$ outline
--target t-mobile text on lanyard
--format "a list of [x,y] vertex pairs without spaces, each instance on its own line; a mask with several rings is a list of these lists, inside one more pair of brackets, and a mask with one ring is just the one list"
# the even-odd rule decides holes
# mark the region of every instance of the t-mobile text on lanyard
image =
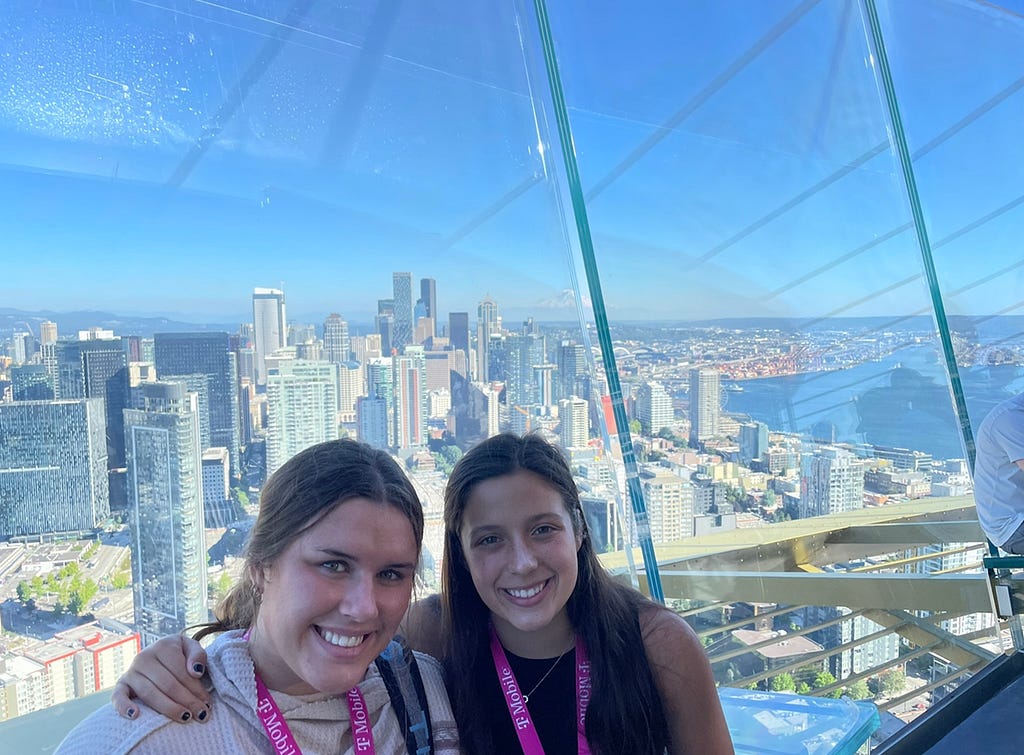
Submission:
[[[490,647],[502,692],[510,715],[516,730],[524,755],[543,755],[544,751],[519,686],[505,652],[492,625],[490,629]],[[590,755],[590,749],[585,734],[585,722],[586,710],[591,697],[590,674],[590,664],[581,638],[577,634],[575,647],[576,667],[577,736],[579,755]]]
[[[279,708],[259,674],[255,671],[255,680],[257,695],[257,714],[277,755],[301,755],[301,750]],[[362,755],[376,755],[372,732],[365,700],[358,686],[354,686],[346,695],[350,717],[350,725],[353,737],[353,751]],[[248,640],[249,631],[242,638]]]

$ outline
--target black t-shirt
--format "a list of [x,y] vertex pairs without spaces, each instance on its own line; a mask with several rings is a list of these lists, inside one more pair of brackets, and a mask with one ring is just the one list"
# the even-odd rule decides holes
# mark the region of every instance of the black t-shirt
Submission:
[[[573,755],[577,753],[576,710],[576,673],[575,650],[571,649],[558,662],[550,673],[529,697],[527,706],[546,755]],[[479,705],[483,705],[488,720],[493,722],[491,729],[495,755],[522,755],[522,749],[502,692],[494,665],[487,652],[488,663],[476,663],[477,688],[483,691]],[[552,667],[556,659],[529,659],[520,657],[506,650],[506,655],[519,686],[524,695],[536,685]]]

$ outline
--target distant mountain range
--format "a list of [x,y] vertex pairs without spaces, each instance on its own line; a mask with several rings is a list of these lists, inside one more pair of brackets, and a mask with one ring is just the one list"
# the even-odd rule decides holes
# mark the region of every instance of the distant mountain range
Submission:
[[33,312],[0,307],[0,335],[7,335],[13,332],[29,330],[38,337],[40,323],[44,321],[56,322],[59,336],[66,336],[94,327],[112,330],[118,335],[134,335],[149,337],[158,332],[218,331],[237,332],[238,323],[204,323],[188,322],[157,316],[125,316],[99,311],[77,311],[69,312],[37,311]]
[[[179,320],[164,316],[121,315],[100,311],[29,311],[0,307],[0,338],[25,329],[27,324],[37,337],[40,323],[47,320],[57,323],[59,335],[66,336],[94,327],[112,330],[118,335],[134,335],[149,337],[158,332],[223,331],[235,334],[242,319],[229,322],[201,322]],[[855,330],[929,331],[935,326],[930,316],[875,316],[869,317],[811,318],[779,317],[744,317],[681,321],[659,320],[650,321],[612,320],[612,326],[664,328],[672,327],[737,329],[741,330],[774,329],[785,331],[814,330]],[[983,328],[989,338],[1013,336],[1018,337],[1024,332],[1024,316],[1014,315],[987,317],[952,315],[948,319],[951,330],[966,333]],[[355,334],[372,331],[372,324],[349,320],[350,330]],[[541,320],[548,326],[563,325],[569,327],[578,327],[576,320]],[[305,314],[293,321],[320,324],[324,318]]]

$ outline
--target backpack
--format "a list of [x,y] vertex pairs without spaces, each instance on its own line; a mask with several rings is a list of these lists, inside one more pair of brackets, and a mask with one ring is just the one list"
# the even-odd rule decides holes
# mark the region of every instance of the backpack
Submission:
[[401,636],[392,640],[376,660],[375,664],[387,689],[393,707],[400,724],[404,726],[407,755],[432,755],[434,751],[432,727],[429,714],[429,709],[421,675],[414,655]]

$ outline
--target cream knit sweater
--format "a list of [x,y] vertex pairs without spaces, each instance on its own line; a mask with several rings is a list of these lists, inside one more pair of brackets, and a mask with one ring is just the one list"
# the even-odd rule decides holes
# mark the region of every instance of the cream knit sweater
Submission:
[[[149,753],[193,755],[222,755],[226,753],[275,753],[256,712],[256,694],[253,664],[241,631],[223,633],[208,648],[208,665],[212,688],[212,714],[207,723],[177,723],[143,706],[137,720],[124,719],[108,704],[84,720],[68,735],[57,750],[57,755],[119,755],[123,753]],[[354,752],[345,697],[287,695],[272,693],[304,755],[348,755]],[[377,755],[405,755],[404,732],[394,715],[387,690],[375,667],[371,666],[364,681],[359,685],[367,704]],[[427,696],[437,755],[455,755],[459,752],[457,731],[438,663],[432,657],[416,653]]]

